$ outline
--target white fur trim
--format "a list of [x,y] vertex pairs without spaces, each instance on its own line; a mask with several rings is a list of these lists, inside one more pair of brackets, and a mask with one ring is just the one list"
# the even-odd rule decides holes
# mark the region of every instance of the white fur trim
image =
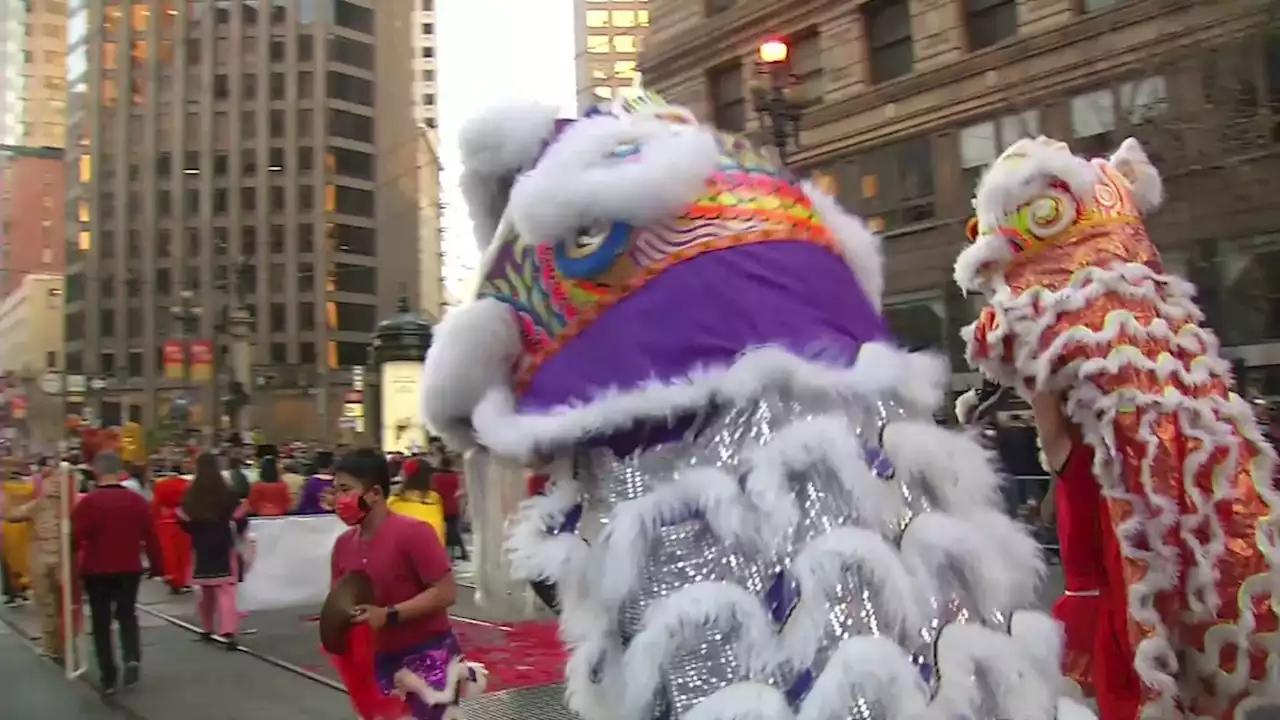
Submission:
[[736,478],[714,468],[693,468],[680,471],[672,481],[639,498],[620,503],[611,514],[607,525],[597,543],[600,563],[598,585],[600,598],[610,610],[615,610],[636,591],[645,562],[658,531],[666,524],[681,520],[691,511],[699,511],[718,540],[729,546],[754,549],[756,540]]
[[773,624],[760,600],[742,588],[729,583],[701,582],[684,587],[652,605],[647,612],[643,628],[631,642],[624,656],[622,669],[625,679],[625,697],[612,715],[620,720],[640,720],[648,716],[663,669],[675,655],[699,640],[710,630],[729,632],[734,636],[738,659],[744,669],[752,675],[766,675],[772,670],[779,654]]
[[882,630],[888,637],[910,637],[919,632],[923,625],[924,608],[919,603],[929,592],[916,587],[912,576],[893,547],[879,534],[866,529],[845,527],[836,529],[809,542],[799,553],[791,569],[800,585],[800,600],[784,628],[782,636],[786,659],[795,667],[804,667],[812,663],[825,633],[830,614],[830,603],[840,585],[850,583],[850,572],[858,572],[869,590],[876,595],[884,624]]
[[[624,117],[604,115],[579,120],[559,137],[533,169],[523,175],[512,190],[509,213],[524,241],[550,244],[574,239],[582,229],[590,229],[603,223],[624,222],[640,227],[681,214],[682,209],[705,192],[707,180],[719,166],[719,149],[712,131],[705,127],[673,124],[643,115]],[[623,159],[611,156],[613,150],[627,144],[639,145],[639,153]]]
[[858,279],[866,295],[877,311],[881,310],[885,285],[884,272],[884,260],[881,239],[866,226],[862,219],[847,212],[829,195],[810,182],[806,182],[801,186],[823,223],[836,239],[841,254]]
[[1057,704],[1057,689],[1053,681],[1036,673],[1018,643],[1008,635],[976,624],[952,624],[943,628],[936,644],[939,685],[931,710],[936,718],[969,717],[983,706],[978,684],[971,680],[981,669],[991,684],[998,716],[1019,720],[1053,720]]
[[545,144],[553,136],[558,110],[550,105],[525,103],[494,108],[470,120],[461,130],[459,140],[462,162],[460,185],[471,217],[478,246],[483,250],[491,243],[507,205],[512,186],[519,174],[532,166]]
[[1128,183],[1135,200],[1144,214],[1152,212],[1160,206],[1164,198],[1164,191],[1162,179],[1137,139],[1130,137],[1124,141],[1108,161]]
[[[470,697],[483,693],[488,674],[482,665],[468,663],[456,658],[448,667],[446,683],[444,689],[437,689],[430,686],[425,679],[408,669],[402,668],[393,675],[395,694],[405,700],[410,695],[416,695],[424,703],[430,706],[452,704],[463,698]],[[474,671],[476,678],[473,682],[470,675]]]
[[862,636],[849,639],[841,643],[816,681],[797,715],[797,720],[835,720],[849,717],[849,710],[859,699],[866,698],[878,703],[889,718],[924,718],[929,703],[925,687],[919,671],[901,648],[887,638]]
[[789,479],[792,473],[808,470],[821,463],[838,473],[862,524],[887,537],[897,532],[892,520],[900,514],[900,501],[891,485],[873,477],[866,465],[854,430],[844,417],[820,416],[815,418],[798,420],[780,429],[771,441],[750,451],[745,494],[757,513],[761,542],[772,546],[782,542],[799,522],[799,509]]
[[901,543],[902,554],[918,565],[917,577],[938,578],[948,568],[960,567],[966,587],[982,611],[1008,611],[1035,605],[1036,593],[1043,570],[1038,547],[1026,532],[1017,527],[1012,520],[993,510],[984,517],[976,516],[971,520],[964,520],[938,512],[928,512],[918,516],[908,526]]
[[1047,678],[1060,678],[1062,674],[1061,667],[1063,649],[1065,640],[1062,625],[1050,615],[1037,611],[1021,610],[1012,614],[1010,622],[1010,635],[1019,643],[1038,673]]
[[790,720],[794,715],[784,695],[773,687],[763,683],[747,682],[728,686],[710,695],[683,716],[681,720]]
[[[1104,180],[1103,173],[1088,160],[1072,154],[1066,145],[1041,137],[1034,139],[1023,139],[1014,143],[1000,155],[980,181],[974,201],[974,207],[981,227],[994,227],[1009,214],[1046,192],[1053,181],[1062,181],[1078,197],[1091,197],[1096,185]],[[1014,156],[1022,156],[1014,161]]]
[[991,453],[965,434],[920,421],[898,421],[886,425],[883,439],[884,451],[902,478],[915,478],[925,482],[944,511],[963,517],[986,512],[1000,503],[1000,489],[1005,480],[996,472]]
[[473,412],[473,424],[480,443],[502,454],[524,459],[539,449],[553,449],[590,435],[620,430],[640,419],[659,419],[703,408],[713,402],[742,403],[756,396],[765,388],[781,386],[803,391],[873,396],[896,393],[915,409],[928,413],[935,408],[949,379],[946,361],[931,353],[910,353],[886,344],[870,343],[863,346],[853,367],[836,367],[804,360],[781,348],[769,346],[744,352],[732,365],[693,370],[687,377],[667,382],[654,381],[633,389],[603,391],[589,404],[562,406],[540,414],[517,414],[512,390],[506,384],[492,387]]
[[971,420],[973,412],[977,408],[979,401],[979,391],[976,389],[970,389],[958,397],[954,408],[955,416],[958,422],[963,425],[967,425]]
[[471,412],[490,387],[509,385],[512,364],[520,351],[520,338],[512,310],[497,299],[484,298],[449,312],[434,331],[433,342],[424,361],[422,381],[422,398],[423,416],[428,426],[454,448],[465,448],[473,444],[470,422]]

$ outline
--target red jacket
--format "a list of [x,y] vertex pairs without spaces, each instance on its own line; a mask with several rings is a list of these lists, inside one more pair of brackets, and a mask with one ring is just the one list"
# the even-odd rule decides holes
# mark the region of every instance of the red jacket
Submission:
[[459,503],[460,477],[458,473],[452,472],[437,472],[432,479],[435,488],[442,500],[443,512],[446,517],[451,517],[459,515]]
[[148,503],[142,496],[126,487],[117,484],[102,486],[86,495],[75,507],[71,515],[72,545],[75,553],[81,560],[81,574],[96,575],[126,573],[141,573],[143,569],[141,557],[144,550],[153,569],[163,567],[158,543]]

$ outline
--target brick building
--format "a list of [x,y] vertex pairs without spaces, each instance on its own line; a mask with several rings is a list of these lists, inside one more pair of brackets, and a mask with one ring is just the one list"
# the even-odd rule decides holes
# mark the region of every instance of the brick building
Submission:
[[[650,0],[652,23],[641,65],[648,86],[728,129],[759,130],[752,89],[759,84],[753,55],[762,41],[776,37],[789,42],[796,100],[805,102],[799,142],[789,161],[801,172],[826,172],[836,179],[841,200],[883,233],[888,264],[887,314],[899,337],[910,346],[946,348],[957,371],[965,370],[957,330],[975,311],[950,282],[951,264],[961,244],[972,191],[985,166],[1006,146],[1021,136],[1043,134],[1069,141],[1078,152],[1102,155],[1130,134],[1141,138],[1166,177],[1168,202],[1150,225],[1170,267],[1198,283],[1206,310],[1234,356],[1250,367],[1250,382],[1268,394],[1280,394],[1280,278],[1280,158],[1280,42],[1275,37],[1280,4],[1272,0],[713,0]],[[960,371],[957,387],[973,380]]]
[[35,274],[60,274],[64,268],[65,248],[63,201],[65,194],[65,174],[61,153],[55,150],[38,149],[38,154],[11,156],[3,159],[3,171],[6,178],[0,191],[0,216],[3,220],[3,234],[0,238],[0,299],[8,296],[18,288],[26,277]]

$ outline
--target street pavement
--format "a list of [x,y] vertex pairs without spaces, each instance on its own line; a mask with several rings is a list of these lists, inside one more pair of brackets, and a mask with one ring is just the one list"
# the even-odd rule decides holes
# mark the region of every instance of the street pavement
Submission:
[[8,720],[72,720],[119,720],[126,716],[103,705],[88,686],[71,686],[64,677],[61,669],[40,657],[24,638],[0,623],[0,674],[5,690],[0,696],[0,707]]
[[[244,623],[251,632],[242,636],[243,649],[236,651],[196,641],[194,596],[171,597],[160,583],[147,582],[140,599],[143,634],[143,681],[138,687],[118,695],[110,708],[97,699],[84,683],[67,683],[58,667],[40,658],[16,633],[33,638],[39,633],[35,609],[0,610],[0,676],[7,687],[24,689],[19,693],[5,692],[0,702],[5,720],[41,720],[69,718],[84,720],[261,720],[351,720],[352,711],[320,649],[315,624],[309,619],[310,609],[254,613]],[[560,684],[490,693],[467,704],[469,720],[572,720],[563,704]],[[456,612],[460,622],[501,623],[504,618],[492,617],[476,606],[473,593],[464,587]],[[1040,598],[1045,608],[1062,592],[1061,568],[1052,565]],[[91,669],[84,678],[92,685],[97,674]],[[83,651],[90,654],[89,639],[83,638]]]

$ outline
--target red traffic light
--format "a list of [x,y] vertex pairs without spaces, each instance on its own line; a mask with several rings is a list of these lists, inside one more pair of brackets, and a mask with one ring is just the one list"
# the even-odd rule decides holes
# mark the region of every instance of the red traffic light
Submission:
[[787,44],[780,40],[770,40],[761,44],[758,51],[758,57],[761,63],[772,64],[787,62],[789,49]]

